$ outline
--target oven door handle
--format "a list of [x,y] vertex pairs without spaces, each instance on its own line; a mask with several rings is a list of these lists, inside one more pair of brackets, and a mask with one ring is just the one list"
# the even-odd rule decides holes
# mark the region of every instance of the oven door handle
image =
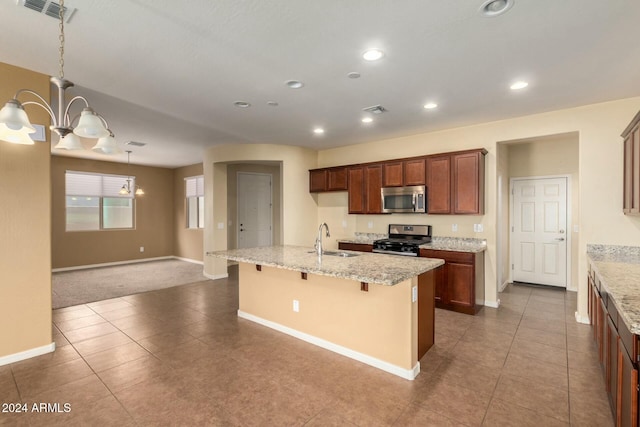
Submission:
[[412,252],[404,252],[392,251],[377,249],[373,249],[373,253],[388,254],[394,255],[409,256],[416,257],[418,256],[416,253]]

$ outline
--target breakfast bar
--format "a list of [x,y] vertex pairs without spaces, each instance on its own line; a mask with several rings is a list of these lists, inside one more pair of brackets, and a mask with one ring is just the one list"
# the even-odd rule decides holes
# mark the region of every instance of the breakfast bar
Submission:
[[289,246],[274,246],[210,252],[206,255],[239,262],[239,305],[238,316],[261,324],[407,379],[413,379],[420,371],[419,360],[433,343],[434,311],[434,293],[433,270],[445,262],[439,259],[403,257],[345,251],[325,251],[321,257],[311,247]]

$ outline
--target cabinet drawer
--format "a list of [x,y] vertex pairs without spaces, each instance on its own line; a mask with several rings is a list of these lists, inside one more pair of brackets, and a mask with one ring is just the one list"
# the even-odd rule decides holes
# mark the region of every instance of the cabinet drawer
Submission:
[[621,319],[618,323],[618,332],[622,344],[634,363],[638,363],[638,336],[631,333],[625,324]]
[[612,322],[616,328],[617,330],[618,324],[618,312],[613,301],[613,299],[609,298],[608,297],[607,306],[607,310],[611,319]]
[[338,247],[341,250],[347,250],[365,252],[372,252],[373,248],[373,245],[371,244],[349,243],[339,242]]
[[425,249],[421,249],[421,256],[432,258],[437,258],[444,259],[447,263],[451,262],[462,263],[466,263],[473,264],[475,255],[474,253],[466,252],[458,252],[439,250]]

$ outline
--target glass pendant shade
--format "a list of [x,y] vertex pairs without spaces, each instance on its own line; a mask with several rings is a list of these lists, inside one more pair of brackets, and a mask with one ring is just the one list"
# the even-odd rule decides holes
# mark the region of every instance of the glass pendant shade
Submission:
[[119,191],[119,194],[122,195],[126,195],[130,194],[130,192],[128,188],[127,189],[128,183],[128,181],[126,185],[125,183]]
[[77,136],[88,138],[99,138],[108,137],[110,133],[100,118],[92,109],[87,107],[81,113],[78,124],[73,131]]
[[0,139],[12,143],[30,145],[34,143],[28,134],[35,132],[35,128],[31,124],[21,104],[15,100],[10,100],[0,111]]
[[54,147],[54,149],[75,150],[84,150],[84,147],[81,142],[79,137],[72,133],[70,133],[59,139],[61,140]]
[[111,132],[110,135],[106,137],[99,138],[96,144],[92,149],[92,151],[104,154],[117,154],[122,152],[117,145],[114,137]]
[[140,196],[145,194],[143,190],[143,189],[138,186],[135,187],[137,187],[135,192],[135,196],[136,195]]

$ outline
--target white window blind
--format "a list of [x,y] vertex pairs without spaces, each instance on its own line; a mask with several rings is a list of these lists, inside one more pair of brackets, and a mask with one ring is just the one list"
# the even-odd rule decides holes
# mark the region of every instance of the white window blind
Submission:
[[185,178],[186,184],[186,198],[193,197],[199,197],[204,196],[204,176],[198,176],[194,177]]
[[[116,175],[95,174],[83,172],[66,171],[65,177],[66,185],[66,196],[73,196],[107,197],[124,198],[133,198],[135,190],[135,177],[131,177]],[[132,190],[130,194],[126,195],[119,194],[120,189],[125,185],[127,179],[131,179],[130,187]]]

